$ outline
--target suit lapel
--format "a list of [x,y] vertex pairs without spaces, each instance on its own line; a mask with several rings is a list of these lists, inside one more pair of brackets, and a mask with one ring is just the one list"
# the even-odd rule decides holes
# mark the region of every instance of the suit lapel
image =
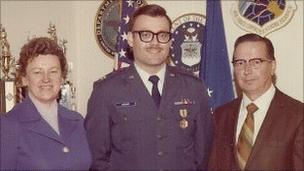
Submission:
[[230,111],[232,116],[233,116],[231,120],[232,121],[233,129],[234,134],[233,135],[233,142],[235,146],[236,142],[236,135],[237,125],[239,114],[240,107],[241,103],[241,98],[238,98],[231,109],[231,111]]
[[247,163],[249,163],[249,164],[255,160],[255,157],[265,142],[266,140],[270,135],[273,130],[272,127],[276,118],[276,113],[277,115],[278,111],[282,111],[282,109],[281,109],[284,105],[284,101],[281,100],[280,96],[281,92],[277,89],[276,88],[276,92],[267,112],[265,117],[258,134],[256,139],[250,156]]
[[[238,120],[240,107],[241,103],[242,97],[238,97],[240,98],[237,98],[235,103],[233,105],[230,112],[233,117],[231,119],[231,124],[233,126],[233,134],[230,135],[233,135],[231,142],[233,143],[229,144],[233,147],[234,156],[233,154],[234,160],[232,161],[235,161],[233,165],[233,170],[237,170],[241,169],[239,167],[237,155],[237,148],[236,144],[237,144],[236,136],[237,138],[236,133]],[[229,118],[226,119],[229,120]],[[226,124],[229,125],[230,125],[230,124]],[[229,133],[228,134],[229,136]]]
[[24,124],[27,129],[32,132],[49,138],[59,142],[62,142],[62,139],[58,135],[51,127],[41,116],[34,105],[30,99],[31,98],[26,98],[20,109],[20,111],[24,111],[23,112],[20,117],[20,121]]

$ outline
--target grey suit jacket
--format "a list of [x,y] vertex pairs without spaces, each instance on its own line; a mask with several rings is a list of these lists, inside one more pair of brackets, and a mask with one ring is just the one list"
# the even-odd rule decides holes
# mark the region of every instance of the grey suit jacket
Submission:
[[[304,148],[303,150],[304,142],[304,138],[303,103],[295,100],[276,89],[276,92],[268,110],[265,118],[260,129],[250,156],[246,164],[245,170],[304,170]],[[209,162],[209,170],[239,170],[237,162],[235,142],[235,137],[239,108],[240,108],[241,98],[239,98],[218,108],[214,113],[216,129],[213,144],[211,156]]]
[[[210,150],[213,131],[213,126],[212,117],[207,102],[208,97],[204,86],[201,80],[183,71],[171,67],[167,67],[164,85],[160,107],[157,108],[153,100],[137,72],[134,66],[113,73],[109,75],[105,79],[97,81],[94,86],[94,89],[88,103],[88,111],[85,121],[85,126],[87,130],[89,142],[93,156],[93,161],[91,169],[102,170],[196,170],[200,165],[206,169]],[[181,115],[182,111],[186,111],[184,118],[189,124],[183,128],[180,124],[183,118]]]

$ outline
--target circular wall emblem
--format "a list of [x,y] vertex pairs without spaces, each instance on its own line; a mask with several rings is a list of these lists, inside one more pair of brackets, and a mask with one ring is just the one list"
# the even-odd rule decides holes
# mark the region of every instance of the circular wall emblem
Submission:
[[186,14],[179,17],[173,21],[172,27],[172,31],[173,35],[172,35],[171,58],[171,64],[191,71],[198,75],[200,66],[201,56],[203,50],[202,45],[203,47],[203,35],[205,31],[205,23],[206,19],[204,15],[191,13],[192,14]]
[[[116,51],[115,46],[116,48],[116,46],[118,31],[119,23],[120,25],[122,7],[121,2],[123,1],[119,0],[104,0],[103,2],[98,9],[95,19],[94,27],[96,40],[100,48],[106,55],[113,58]],[[147,4],[143,1],[136,0],[135,3],[140,5]],[[132,4],[131,0],[128,1]],[[139,2],[144,2],[142,3]]]
[[265,36],[272,32],[281,28],[289,23],[293,16],[297,8],[296,1],[282,0],[278,1],[270,0],[258,1],[244,0],[240,0],[232,6],[231,11],[232,17],[235,24],[241,28],[246,31],[255,33],[260,35]]

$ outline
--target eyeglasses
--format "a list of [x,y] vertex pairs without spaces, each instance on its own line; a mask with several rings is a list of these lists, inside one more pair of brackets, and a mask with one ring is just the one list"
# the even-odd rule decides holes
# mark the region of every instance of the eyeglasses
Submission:
[[273,60],[262,58],[253,58],[248,60],[242,59],[237,59],[232,61],[232,63],[236,69],[244,69],[247,63],[250,64],[248,65],[254,69],[256,69],[260,68],[263,62],[270,62]]
[[148,30],[144,30],[142,31],[132,31],[133,35],[134,33],[138,33],[141,41],[147,43],[151,42],[153,40],[154,36],[155,35],[156,35],[157,41],[160,43],[164,43],[164,44],[169,42],[171,38],[171,33],[169,32],[161,31],[157,33],[153,33],[153,32]]

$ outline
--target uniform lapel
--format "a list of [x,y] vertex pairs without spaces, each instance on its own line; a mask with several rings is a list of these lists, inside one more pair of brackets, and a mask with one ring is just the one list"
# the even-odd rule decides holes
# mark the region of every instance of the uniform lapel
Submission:
[[39,134],[42,136],[44,136],[59,142],[62,142],[62,140],[58,135],[51,127],[41,116],[34,105],[30,99],[31,98],[26,98],[21,107],[20,111],[24,111],[23,112],[20,116],[20,120],[25,126],[28,130],[34,133]]
[[131,65],[129,68],[129,69],[126,76],[124,76],[127,83],[126,86],[126,90],[128,91],[135,96],[135,99],[140,102],[144,104],[150,104],[146,106],[147,107],[153,107],[154,111],[155,110],[157,109],[156,105],[151,105],[151,104],[155,104],[151,96],[148,91],[139,75],[134,66],[135,65]]
[[176,98],[175,97],[178,93],[181,90],[177,90],[179,89],[181,84],[179,83],[180,81],[177,76],[175,72],[171,68],[167,66],[165,76],[164,85],[161,98],[161,102],[159,108],[160,112],[161,111],[171,104],[167,104],[173,101],[171,100]]

